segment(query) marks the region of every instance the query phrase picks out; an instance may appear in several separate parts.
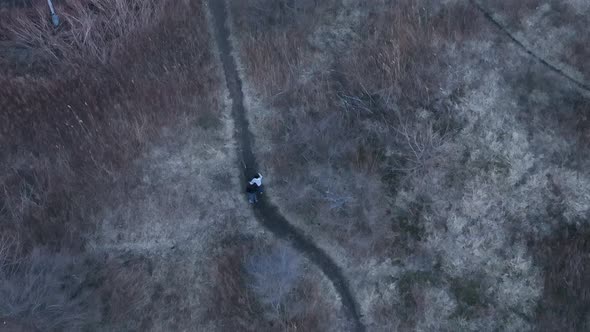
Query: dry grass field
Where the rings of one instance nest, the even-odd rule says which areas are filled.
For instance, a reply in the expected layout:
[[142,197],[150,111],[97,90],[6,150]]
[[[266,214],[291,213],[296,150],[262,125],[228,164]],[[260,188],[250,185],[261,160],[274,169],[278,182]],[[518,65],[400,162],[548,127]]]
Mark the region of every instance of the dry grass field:
[[[227,0],[231,41],[243,84],[244,102],[266,188],[265,196],[297,227],[341,267],[368,331],[582,331],[590,329],[590,92],[572,82],[590,83],[590,5],[584,0],[478,1],[492,15],[488,17],[468,0]],[[206,3],[192,0],[55,0],[62,24],[55,29],[48,19],[46,2],[0,1],[0,331],[346,331],[352,327],[337,289],[310,259],[260,226],[244,198],[231,102]]]
[[[369,331],[411,330],[468,331],[583,330],[589,327],[586,277],[590,181],[588,154],[590,102],[586,93],[528,55],[468,1],[248,1],[231,1],[234,36],[252,125],[271,196],[287,216],[302,228],[344,266],[363,311]],[[587,82],[588,6],[582,1],[531,1],[481,2],[507,29],[537,54],[576,79]]]
[[342,330],[345,319],[332,286],[316,267],[284,243],[276,241],[257,225],[241,193],[227,92],[211,35],[207,8],[198,1],[55,0],[62,24],[56,29],[49,24],[46,3],[6,2],[0,6],[0,144],[0,331],[141,331],[312,330]]
[[[204,13],[199,4],[152,1],[132,2],[112,0],[94,1],[60,1],[57,8],[61,14],[62,25],[55,31],[46,19],[46,5],[2,11],[0,30],[6,46],[1,61],[1,124],[0,229],[2,236],[2,282],[0,316],[43,331],[100,329],[104,327],[138,329],[132,323],[145,320],[144,305],[155,302],[150,291],[154,286],[152,260],[149,250],[139,247],[129,231],[123,238],[109,238],[104,230],[117,221],[136,233],[162,215],[149,215],[147,208],[185,209],[188,204],[192,212],[206,203],[193,201],[189,193],[178,193],[180,183],[164,181],[163,175],[177,175],[174,181],[198,181],[185,169],[201,165],[176,165],[170,162],[190,153],[186,143],[203,136],[208,139],[193,144],[213,155],[210,159],[224,164],[233,157],[224,140],[223,101],[214,59],[209,50],[209,40]],[[143,183],[151,179],[162,182],[151,184],[168,197],[150,195]],[[154,146],[173,147],[166,157],[154,158]],[[219,168],[218,178],[231,184],[231,173]],[[110,242],[130,243],[129,248],[109,248]]]

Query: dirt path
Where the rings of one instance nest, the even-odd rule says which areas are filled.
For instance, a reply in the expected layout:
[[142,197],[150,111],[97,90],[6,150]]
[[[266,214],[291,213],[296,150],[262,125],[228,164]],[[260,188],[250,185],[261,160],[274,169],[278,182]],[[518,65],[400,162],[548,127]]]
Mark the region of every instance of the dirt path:
[[554,72],[568,80],[585,93],[590,94],[590,86],[586,83],[573,77],[558,67],[558,65],[553,64],[535,52],[530,48],[526,46],[524,42],[520,40],[510,31],[494,17],[493,13],[484,8],[477,0],[470,0],[473,5],[493,24],[525,52],[533,58]]
[[[361,321],[357,305],[347,282],[340,269],[333,260],[298,229],[289,223],[284,216],[280,214],[277,207],[263,199],[255,206],[254,213],[261,225],[278,237],[290,241],[293,247],[310,259],[313,263],[317,265],[333,284],[340,297],[344,307],[353,327],[357,332],[366,330]],[[238,143],[238,150],[242,180],[245,184],[247,175],[258,170],[258,165],[252,149],[252,135],[249,130],[243,100],[242,83],[238,73],[235,60],[232,56],[232,47],[229,40],[229,30],[227,26],[227,11],[225,7],[225,1],[219,0],[208,0],[208,5],[212,14],[215,38],[223,65],[226,80],[232,101],[232,113],[235,123],[235,138]]]

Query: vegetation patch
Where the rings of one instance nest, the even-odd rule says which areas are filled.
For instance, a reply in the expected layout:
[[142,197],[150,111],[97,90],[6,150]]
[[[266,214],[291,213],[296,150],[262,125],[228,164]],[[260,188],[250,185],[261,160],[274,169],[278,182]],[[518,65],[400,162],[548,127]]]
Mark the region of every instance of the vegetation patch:
[[570,226],[558,232],[549,238],[545,239],[534,244],[530,249],[535,253],[539,265],[543,267],[544,275],[544,292],[537,308],[537,326],[541,329],[552,331],[564,329],[578,331],[590,328],[588,316],[588,307],[590,307],[590,230],[585,226],[578,227]]
[[[211,55],[205,14],[199,2],[177,1],[91,0],[54,1],[62,23],[55,29],[50,21],[46,2],[29,2],[20,7],[0,11],[0,84],[2,88],[0,126],[0,246],[0,260],[23,262],[16,267],[0,265],[0,274],[7,289],[0,301],[0,317],[30,323],[39,330],[52,331],[94,329],[107,324],[115,330],[142,320],[136,310],[144,307],[150,284],[145,265],[98,261],[94,266],[85,266],[71,281],[66,272],[86,255],[87,240],[95,235],[98,225],[94,221],[106,203],[117,197],[128,199],[133,185],[141,180],[138,174],[132,173],[133,163],[171,131],[180,138],[200,126],[213,130],[220,129],[218,92],[219,83]],[[68,285],[79,285],[81,290],[70,290]],[[61,264],[63,255],[73,262]],[[95,301],[87,301],[87,292]],[[27,295],[27,288],[35,291]]]
[[441,275],[434,271],[407,271],[398,279],[397,283],[399,290],[401,302],[400,303],[400,307],[395,310],[397,314],[401,315],[400,320],[405,325],[410,326],[414,326],[420,318],[421,311],[424,307],[422,295],[422,289],[440,284],[443,279]]
[[477,278],[476,276],[471,278],[459,278],[451,279],[450,288],[457,300],[458,306],[453,316],[457,317],[470,318],[477,316],[480,311],[488,306],[488,302],[489,300],[485,294],[485,287],[483,281],[484,281],[483,277]]
[[214,321],[223,329],[262,330],[272,330],[297,331],[302,329],[308,331],[330,330],[335,317],[333,310],[321,295],[320,284],[307,265],[292,248],[279,243],[266,243],[250,238],[233,238],[232,244],[226,245],[212,261],[211,279],[213,283],[209,295],[209,308],[208,319]]

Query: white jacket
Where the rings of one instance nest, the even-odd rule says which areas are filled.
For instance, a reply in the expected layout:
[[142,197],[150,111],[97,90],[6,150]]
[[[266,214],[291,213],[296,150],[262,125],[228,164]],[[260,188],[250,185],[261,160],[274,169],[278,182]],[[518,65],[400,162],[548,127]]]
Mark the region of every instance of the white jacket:
[[252,185],[255,184],[260,187],[261,185],[262,187],[262,179],[263,179],[262,175],[258,174],[259,176],[258,178],[254,178],[248,183]]

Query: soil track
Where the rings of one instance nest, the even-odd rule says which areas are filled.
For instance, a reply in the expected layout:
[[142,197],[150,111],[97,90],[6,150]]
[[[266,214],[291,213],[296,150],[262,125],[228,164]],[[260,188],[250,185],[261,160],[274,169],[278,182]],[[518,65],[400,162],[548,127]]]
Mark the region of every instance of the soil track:
[[[299,230],[288,222],[284,216],[279,212],[277,207],[267,200],[261,199],[254,208],[256,219],[268,230],[278,237],[289,240],[295,249],[302,253],[321,269],[333,284],[340,297],[345,310],[354,330],[359,331],[366,330],[361,321],[357,305],[342,271],[330,257]],[[230,33],[227,24],[227,12],[224,0],[207,0],[213,19],[214,33],[223,67],[228,88],[232,101],[232,113],[235,123],[235,138],[238,144],[238,152],[240,159],[241,176],[245,185],[248,174],[258,171],[258,165],[252,149],[252,135],[249,130],[243,100],[242,83],[238,73],[235,60],[232,55],[232,47],[229,40]]]

